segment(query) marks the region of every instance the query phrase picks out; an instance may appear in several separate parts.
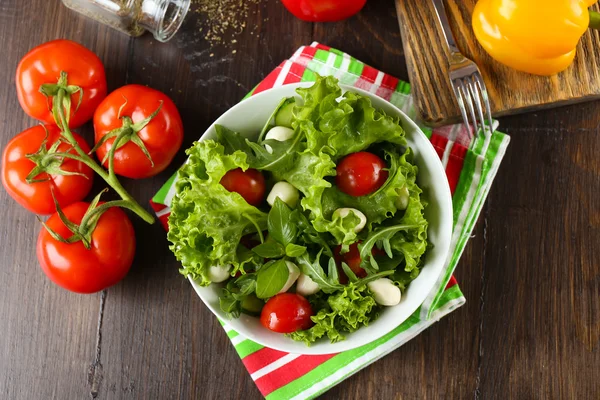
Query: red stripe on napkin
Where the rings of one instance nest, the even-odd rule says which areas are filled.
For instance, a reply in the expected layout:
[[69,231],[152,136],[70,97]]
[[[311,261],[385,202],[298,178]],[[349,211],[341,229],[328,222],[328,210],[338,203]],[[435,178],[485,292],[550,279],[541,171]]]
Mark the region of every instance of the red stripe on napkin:
[[285,63],[285,61],[284,61],[275,69],[258,85],[253,93],[254,94],[256,94],[268,89],[272,88],[280,73],[281,69]]
[[283,83],[284,85],[287,84],[300,82],[302,79],[303,74],[306,69],[306,67],[305,66],[294,62],[291,66],[289,71]]
[[249,372],[251,374],[259,370],[284,356],[290,353],[283,352],[269,348],[265,347],[249,355],[242,360]]
[[458,184],[463,166],[465,157],[468,149],[459,143],[454,143],[452,148],[446,169],[446,173],[452,195],[453,195]]
[[431,142],[434,148],[440,159],[442,159],[446,146],[448,142],[448,138],[443,136],[438,135],[434,133],[433,133],[430,139]]
[[309,355],[301,356],[294,360],[284,365],[264,376],[256,380],[255,382],[261,393],[265,396],[278,389],[299,378],[312,370],[321,364],[335,356],[337,354],[330,354],[326,355]]

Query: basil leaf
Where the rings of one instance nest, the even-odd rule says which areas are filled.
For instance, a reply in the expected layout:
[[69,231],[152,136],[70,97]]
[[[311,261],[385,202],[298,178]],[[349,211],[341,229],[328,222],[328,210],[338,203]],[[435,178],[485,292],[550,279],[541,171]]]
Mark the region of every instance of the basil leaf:
[[239,300],[249,295],[255,291],[256,285],[256,274],[251,273],[249,274],[243,275],[236,279],[235,282],[236,286],[239,288],[239,292],[235,297]]
[[294,242],[297,236],[297,227],[291,217],[292,213],[291,209],[280,198],[276,198],[275,202],[268,215],[267,222],[269,234],[275,240],[285,246]]
[[291,243],[286,246],[285,250],[285,254],[289,257],[294,257],[292,258],[298,257],[303,254],[306,250],[307,248],[304,246],[298,245]]
[[279,258],[285,255],[284,249],[280,243],[274,242],[267,242],[259,244],[251,250],[258,255],[265,258]]
[[289,271],[287,266],[285,260],[281,259],[268,266],[267,268],[261,268],[257,274],[256,289],[256,294],[258,298],[264,299],[272,297],[280,291],[286,283],[289,276]]

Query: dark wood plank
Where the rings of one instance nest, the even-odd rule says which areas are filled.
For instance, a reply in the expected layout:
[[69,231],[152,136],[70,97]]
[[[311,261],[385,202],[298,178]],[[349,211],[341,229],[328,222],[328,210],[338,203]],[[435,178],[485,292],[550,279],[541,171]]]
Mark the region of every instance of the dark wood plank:
[[488,240],[482,326],[481,398],[572,398],[591,399],[600,397],[600,387],[597,382],[600,357],[598,350],[600,335],[600,217],[600,199],[595,194],[600,192],[600,166],[597,155],[600,147],[598,103],[566,108],[559,113],[550,111],[528,116],[506,119],[505,124],[513,140],[489,201]]
[[[491,58],[478,43],[471,27],[471,15],[477,0],[450,2],[445,2],[450,21],[457,43],[463,54],[476,62],[479,66],[491,99],[492,113],[496,116],[508,115],[596,99],[600,96],[600,79],[597,72],[600,65],[600,35],[592,30],[584,34],[577,50],[578,54],[572,66],[563,72],[553,77],[542,77],[517,71],[503,65]],[[396,0],[410,78],[413,85],[423,95],[416,97],[416,106],[424,121],[432,125],[442,125],[449,122],[462,120],[448,80],[448,57],[441,28],[435,16],[434,7],[432,1],[410,0]]]
[[[134,221],[139,248],[133,268],[124,281],[108,292],[103,327],[102,360],[104,375],[98,398],[224,398],[260,398],[260,394],[219,323],[197,296],[190,285],[178,272],[179,265],[168,249],[165,231],[159,226],[146,227],[142,221]],[[132,57],[126,82],[145,84],[169,94],[180,109],[186,130],[183,148],[189,147],[217,117],[234,105],[268,73],[300,46],[310,42],[312,26],[296,20],[277,3],[250,6],[246,29],[243,34],[231,36],[226,44],[210,47],[199,30],[199,19],[205,17],[192,10],[184,26],[172,42],[163,45],[147,35],[132,42]],[[169,169],[151,180],[125,182],[125,186],[137,198],[146,201],[152,196],[184,160],[183,150]],[[272,43],[286,43],[276,47]]]
[[[455,273],[468,300],[466,305],[391,354],[326,393],[323,398],[600,398],[594,374],[600,365],[597,342],[600,337],[599,271],[600,225],[598,196],[600,103],[590,104],[502,120],[502,125],[514,137],[485,211]],[[2,283],[0,294],[0,398],[95,398],[104,399],[156,398],[261,398],[220,325],[177,271],[178,266],[168,249],[162,228],[134,220],[139,248],[133,268],[125,280],[102,295],[78,296],[53,286],[39,270],[33,249],[39,226],[33,217],[13,203],[4,191],[0,191]],[[186,129],[186,148],[216,118],[238,100],[297,47],[315,40],[341,49],[366,62],[404,79],[408,77],[392,2],[370,1],[361,14],[341,23],[313,25],[296,20],[275,0],[251,6],[247,26],[258,26],[235,37],[238,43],[210,47],[196,25],[203,15],[191,14],[182,31],[170,43],[160,44],[148,36],[133,40],[67,10],[57,1],[32,0],[27,7],[15,0],[0,3],[0,37],[4,43],[0,77],[9,84],[0,88],[0,146],[34,123],[21,112],[13,90],[15,65],[30,47],[59,36],[74,39],[96,51],[106,64],[110,90],[128,82],[146,84],[169,93],[180,108]],[[142,181],[124,180],[124,184],[143,205],[184,158],[182,151],[173,165],[157,177]],[[25,25],[31,28],[25,33],[17,28]],[[82,131],[90,139],[89,126]]]
[[[39,268],[35,254],[35,245],[40,226],[34,216],[17,205],[4,190],[0,190],[0,238],[1,280],[0,301],[0,397],[8,399],[28,399],[37,398],[78,399],[88,397],[90,392],[90,368],[96,357],[100,295],[82,296],[65,291],[50,282]],[[124,74],[126,63],[119,62],[127,46],[127,39],[107,28],[88,23],[60,6],[60,2],[39,0],[28,2],[26,7],[19,0],[3,0],[0,5],[0,35],[2,39],[3,55],[0,61],[0,119],[0,148],[4,146],[13,136],[38,123],[25,115],[19,106],[14,87],[14,71],[19,60],[30,48],[49,40],[64,37],[74,39],[97,51],[99,56],[111,67],[107,70],[109,83],[115,85],[116,77]],[[89,138],[89,129],[83,133]]]

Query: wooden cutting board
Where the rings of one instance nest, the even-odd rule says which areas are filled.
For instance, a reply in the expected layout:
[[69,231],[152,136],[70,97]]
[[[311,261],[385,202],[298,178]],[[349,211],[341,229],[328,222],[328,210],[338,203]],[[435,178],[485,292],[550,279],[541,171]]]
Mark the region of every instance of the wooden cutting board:
[[[490,57],[477,42],[471,27],[471,15],[477,0],[447,0],[445,4],[451,26],[461,52],[479,65],[491,99],[492,112],[495,117],[569,104],[600,98],[600,35],[598,31],[590,30],[583,36],[579,44],[575,61],[566,71],[551,77],[541,77],[516,71],[497,62]],[[415,95],[415,105],[424,122],[433,126],[462,121],[448,78],[448,53],[443,38],[443,34],[435,15],[435,9],[431,0],[396,0],[396,5],[410,81]]]

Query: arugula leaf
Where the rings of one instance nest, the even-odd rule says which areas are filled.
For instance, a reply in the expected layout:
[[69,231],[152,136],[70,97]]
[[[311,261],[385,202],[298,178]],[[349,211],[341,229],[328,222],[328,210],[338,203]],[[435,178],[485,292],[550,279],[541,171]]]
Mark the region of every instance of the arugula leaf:
[[385,250],[389,258],[393,258],[393,254],[391,253],[390,240],[396,233],[403,230],[406,231],[412,229],[419,228],[419,225],[407,225],[401,224],[380,228],[372,232],[363,242],[358,245],[361,261],[361,267],[370,272],[374,273],[374,271],[379,269],[378,265],[372,253],[372,249],[377,243],[381,243]]
[[168,220],[169,226],[168,239],[171,243],[170,248],[182,265],[180,271],[184,276],[189,276],[201,285],[207,285],[211,282],[208,275],[208,269],[213,265],[233,264],[232,274],[244,268],[244,264],[251,262],[251,258],[247,257],[241,261],[238,257],[238,245],[243,235],[267,228],[267,214],[246,202],[238,193],[227,191],[219,182],[228,170],[237,168],[248,169],[245,152],[238,151],[226,155],[224,146],[211,140],[201,142],[197,142],[187,152],[189,158],[179,171],[176,186],[176,193],[171,203],[171,213]]
[[273,206],[268,215],[268,230],[271,237],[284,246],[294,242],[297,236],[297,227],[291,217],[292,212],[288,205],[278,197],[277,197]]
[[[246,140],[247,147],[251,149],[253,153],[253,157],[250,163],[251,167],[260,170],[265,170],[273,172],[277,170],[284,170],[290,168],[298,157],[298,153],[302,147],[302,139],[304,135],[298,132],[293,138],[285,141],[280,141],[272,139],[264,141],[260,144]],[[268,144],[270,151],[266,150]]]
[[286,251],[280,243],[274,242],[267,242],[257,245],[251,250],[258,255],[265,258],[279,258],[285,255]]
[[325,254],[333,258],[333,254],[324,233],[317,232],[312,224],[300,209],[296,208],[292,213],[291,219],[298,228],[299,236],[302,241],[307,245],[311,244],[315,244],[322,248]]
[[249,147],[245,138],[239,133],[231,130],[221,125],[216,124],[215,129],[218,142],[223,145],[225,154],[232,154],[238,151],[242,151],[246,154],[249,161],[253,154],[250,147]]
[[279,103],[273,112],[268,119],[260,133],[258,138],[258,142],[261,143],[269,127],[273,125],[275,118],[275,117],[281,108],[285,106],[289,101],[290,98],[283,98]]
[[318,284],[321,290],[326,293],[332,293],[345,287],[339,283],[337,272],[334,277],[331,270],[331,260],[329,271],[331,276],[327,276],[320,264],[320,258],[323,250],[320,250],[316,257],[315,261],[311,262],[307,252],[297,258],[301,272],[310,277],[314,282]]
[[308,249],[304,246],[298,245],[291,243],[286,246],[285,251],[285,255],[286,255],[293,258],[298,257],[303,254]]
[[289,271],[285,260],[282,259],[265,264],[258,272],[256,284],[256,294],[258,298],[264,299],[272,297],[280,291],[286,283],[289,276]]
[[342,262],[341,265],[344,272],[347,276],[350,282],[357,282],[358,280],[358,278],[352,269],[344,262]]
[[220,308],[231,318],[238,318],[242,310],[241,303],[256,290],[256,275],[252,273],[250,274],[243,275],[236,279],[229,280],[226,286],[221,289],[219,296],[219,300]]

